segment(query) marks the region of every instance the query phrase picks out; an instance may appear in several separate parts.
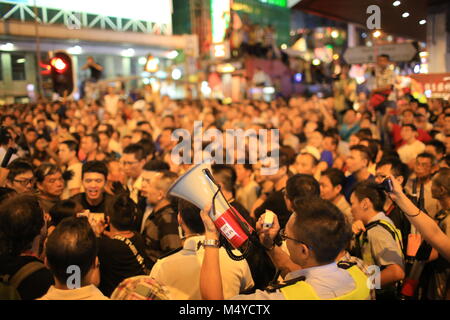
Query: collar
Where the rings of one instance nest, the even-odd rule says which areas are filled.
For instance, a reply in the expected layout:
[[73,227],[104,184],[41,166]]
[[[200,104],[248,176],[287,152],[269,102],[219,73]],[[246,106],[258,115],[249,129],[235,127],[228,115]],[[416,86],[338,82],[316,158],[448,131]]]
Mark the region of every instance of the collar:
[[183,250],[191,251],[196,252],[198,249],[198,243],[203,241],[205,238],[205,236],[203,235],[198,235],[200,236],[195,236],[188,238],[184,241],[183,248]]
[[93,299],[97,299],[106,298],[100,291],[97,287],[91,284],[90,285],[75,289],[69,289],[65,290],[61,289],[57,289],[54,285],[51,286],[45,296],[45,298],[60,300],[74,300]]
[[332,262],[332,263],[320,266],[312,267],[304,269],[297,270],[289,273],[288,275],[287,273],[285,280],[288,280],[296,278],[303,276],[307,279],[316,278],[320,277],[321,278],[334,272],[338,271],[339,269],[336,262]]

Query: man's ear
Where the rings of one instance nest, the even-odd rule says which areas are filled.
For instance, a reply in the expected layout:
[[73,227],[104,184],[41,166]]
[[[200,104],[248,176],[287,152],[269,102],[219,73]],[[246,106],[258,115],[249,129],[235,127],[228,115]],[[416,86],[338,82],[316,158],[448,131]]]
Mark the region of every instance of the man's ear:
[[364,198],[361,202],[361,206],[364,210],[368,210],[370,207],[370,200],[368,198]]
[[404,177],[402,176],[397,176],[399,177],[395,177],[395,179],[400,183],[398,184],[403,185],[404,179]]

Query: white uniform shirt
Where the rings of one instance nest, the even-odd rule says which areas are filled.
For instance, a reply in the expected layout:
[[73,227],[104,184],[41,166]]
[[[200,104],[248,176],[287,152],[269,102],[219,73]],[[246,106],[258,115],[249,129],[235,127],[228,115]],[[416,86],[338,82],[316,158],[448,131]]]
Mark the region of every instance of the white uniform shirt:
[[[204,236],[195,236],[185,240],[182,250],[164,258],[157,260],[151,271],[150,276],[154,278],[160,283],[168,287],[172,298],[178,300],[201,300],[200,285],[200,272],[204,255],[204,248],[197,244],[204,240]],[[238,261],[234,261],[229,257],[224,248],[219,248],[220,265],[224,295],[226,299],[235,296],[241,292],[250,288],[254,285],[250,270],[246,260]]]

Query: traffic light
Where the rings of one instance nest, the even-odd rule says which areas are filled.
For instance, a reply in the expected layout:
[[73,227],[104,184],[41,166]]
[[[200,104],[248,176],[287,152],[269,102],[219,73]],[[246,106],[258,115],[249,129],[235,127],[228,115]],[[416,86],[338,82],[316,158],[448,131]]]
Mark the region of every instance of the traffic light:
[[57,93],[61,96],[64,96],[65,91],[68,97],[74,90],[74,79],[73,66],[72,59],[70,55],[66,53],[61,51],[56,51],[50,61],[51,75],[53,83],[53,91]]

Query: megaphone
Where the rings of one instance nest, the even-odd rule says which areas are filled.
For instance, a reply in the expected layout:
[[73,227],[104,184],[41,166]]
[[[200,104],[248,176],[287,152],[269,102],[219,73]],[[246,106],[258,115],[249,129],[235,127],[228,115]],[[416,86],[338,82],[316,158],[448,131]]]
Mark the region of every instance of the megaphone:
[[219,187],[215,182],[211,172],[211,164],[204,163],[195,166],[189,170],[182,176],[175,181],[168,191],[169,195],[181,198],[189,202],[202,209],[208,204],[212,204],[210,215],[216,226],[221,233],[235,249],[239,249],[248,241],[249,237],[254,230],[246,221],[226,200],[221,192]]

